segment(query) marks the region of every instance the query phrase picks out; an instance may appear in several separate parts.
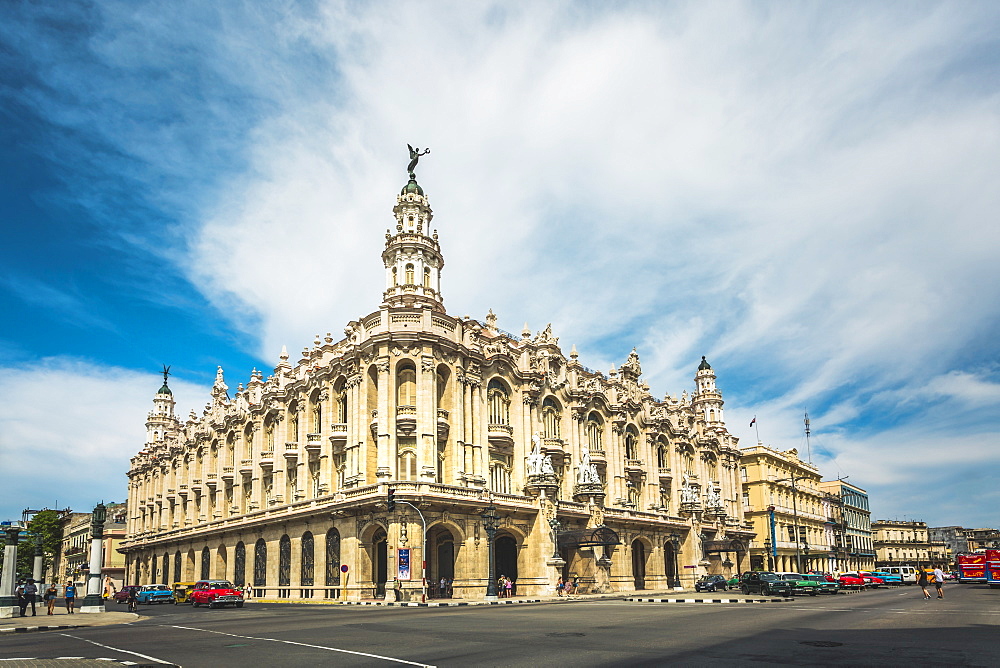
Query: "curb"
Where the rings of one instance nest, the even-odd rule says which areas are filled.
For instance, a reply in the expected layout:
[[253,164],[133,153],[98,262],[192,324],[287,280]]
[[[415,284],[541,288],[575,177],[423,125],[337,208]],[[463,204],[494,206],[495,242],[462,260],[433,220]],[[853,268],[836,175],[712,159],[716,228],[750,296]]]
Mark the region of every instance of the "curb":
[[84,628],[89,628],[89,626],[83,625],[55,625],[51,626],[43,626],[21,627],[4,628],[0,629],[0,634],[26,633],[61,630]]
[[454,607],[488,605],[504,605],[534,603],[541,603],[542,599],[536,599],[532,600],[483,601],[438,602],[396,602],[374,601],[347,601],[339,603],[343,605],[381,606],[386,607]]
[[747,604],[762,603],[778,603],[794,601],[794,598],[747,599],[689,599],[667,598],[662,599],[656,598],[626,598],[625,600],[629,602],[650,603],[676,603],[683,604],[687,603],[698,604],[718,604],[741,603]]

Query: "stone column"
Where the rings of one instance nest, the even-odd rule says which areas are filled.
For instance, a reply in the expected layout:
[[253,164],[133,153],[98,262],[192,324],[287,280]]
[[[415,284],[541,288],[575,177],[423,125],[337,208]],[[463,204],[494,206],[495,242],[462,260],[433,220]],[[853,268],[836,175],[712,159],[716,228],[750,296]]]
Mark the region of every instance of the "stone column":
[[34,539],[34,544],[35,550],[33,568],[33,578],[40,594],[44,591],[44,584],[42,581],[43,571],[42,537],[41,534],[35,534]]
[[90,569],[86,595],[80,606],[80,613],[98,613],[105,612],[104,601],[103,603],[101,577],[103,558],[103,526],[106,515],[104,506],[101,502],[94,510],[92,515],[91,534]]
[[19,528],[8,528],[4,530],[6,535],[2,576],[0,580],[0,618],[9,618],[18,614],[17,600],[14,594]]
[[395,431],[395,401],[393,400],[395,393],[394,373],[390,373],[390,358],[383,356],[376,360],[378,372],[378,426],[376,442],[377,468],[376,475],[378,480],[387,480],[394,477],[395,454],[393,446],[395,440],[392,435]]

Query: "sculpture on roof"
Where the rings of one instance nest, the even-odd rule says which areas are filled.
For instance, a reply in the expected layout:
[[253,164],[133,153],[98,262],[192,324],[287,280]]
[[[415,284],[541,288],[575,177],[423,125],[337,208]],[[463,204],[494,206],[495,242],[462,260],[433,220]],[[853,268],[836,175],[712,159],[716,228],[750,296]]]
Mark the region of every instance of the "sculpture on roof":
[[430,151],[429,147],[422,152],[419,148],[415,148],[408,144],[410,159],[407,169],[410,179],[415,179],[415,175],[414,170],[418,163],[420,157],[429,153]]

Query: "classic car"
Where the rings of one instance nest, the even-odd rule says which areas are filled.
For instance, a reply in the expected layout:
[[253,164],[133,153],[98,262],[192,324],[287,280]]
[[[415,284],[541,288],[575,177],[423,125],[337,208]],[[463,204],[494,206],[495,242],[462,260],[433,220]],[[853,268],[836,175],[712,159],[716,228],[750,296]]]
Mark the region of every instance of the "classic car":
[[852,572],[844,573],[843,575],[862,579],[867,587],[877,588],[885,584],[885,583],[882,579],[867,572],[862,571],[858,572]]
[[741,576],[740,587],[743,594],[758,593],[765,595],[770,595],[774,594],[778,595],[789,596],[793,595],[791,582],[780,579],[774,572],[760,571],[747,571]]
[[726,578],[722,575],[703,575],[695,584],[695,588],[696,592],[714,592],[720,590],[725,591],[728,587]]
[[136,596],[137,602],[141,604],[145,604],[173,602],[173,591],[165,584],[153,584],[142,586]]
[[792,594],[807,594],[811,596],[816,596],[819,591],[819,583],[812,580],[806,579],[804,575],[798,573],[784,572],[775,573],[782,579],[792,584]]
[[871,572],[861,572],[865,574],[881,579],[886,585],[893,586],[900,586],[903,584],[902,575],[883,571],[873,571]]
[[209,608],[221,607],[232,605],[239,608],[244,607],[244,599],[242,590],[237,588],[227,580],[205,580],[196,582],[194,587],[189,596],[193,607],[206,604]]
[[828,576],[817,574],[803,574],[802,578],[817,583],[817,593],[838,594],[840,589],[840,584]]
[[863,591],[867,585],[864,579],[856,576],[858,575],[844,574],[838,578],[840,586],[845,589],[858,589]]
[[119,604],[123,604],[127,602],[130,592],[134,590],[137,592],[141,590],[141,586],[135,585],[127,585],[129,586],[124,586],[112,595],[115,602]]

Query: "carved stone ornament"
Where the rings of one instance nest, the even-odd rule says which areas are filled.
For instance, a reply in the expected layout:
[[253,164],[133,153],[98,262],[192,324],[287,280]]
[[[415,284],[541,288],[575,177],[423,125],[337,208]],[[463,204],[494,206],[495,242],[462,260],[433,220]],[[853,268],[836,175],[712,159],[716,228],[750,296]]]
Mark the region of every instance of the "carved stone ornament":
[[435,369],[435,361],[433,357],[423,356],[421,359],[421,368],[423,372],[433,372]]
[[381,373],[388,373],[390,367],[390,363],[388,357],[380,357],[376,363],[377,370]]

